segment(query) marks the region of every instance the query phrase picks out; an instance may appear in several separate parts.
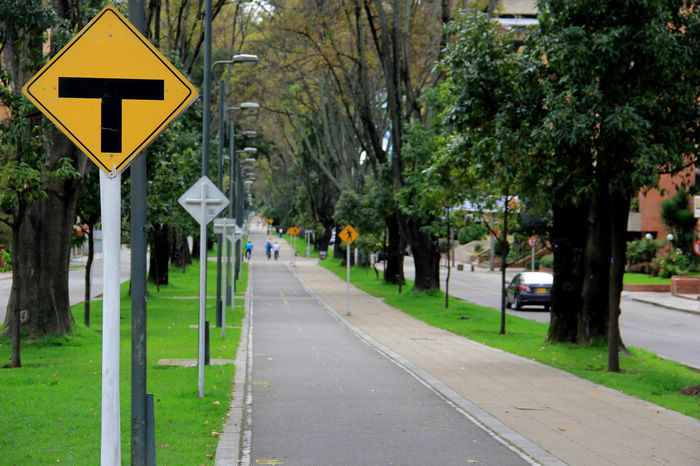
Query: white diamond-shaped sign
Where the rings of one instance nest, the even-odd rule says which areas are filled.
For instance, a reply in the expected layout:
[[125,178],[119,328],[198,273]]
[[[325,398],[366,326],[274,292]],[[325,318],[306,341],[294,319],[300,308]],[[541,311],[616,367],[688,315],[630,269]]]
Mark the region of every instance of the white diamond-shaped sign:
[[231,241],[236,241],[243,236],[243,232],[241,228],[236,225],[236,220],[228,218],[219,218],[214,220],[214,233],[219,234],[223,234]]
[[235,226],[236,228],[236,220],[229,218],[218,218],[214,220],[214,233],[219,234],[224,234],[224,230],[226,230],[226,234],[230,233]]
[[[198,223],[202,224],[202,220],[206,225],[213,220],[229,203],[224,193],[220,191],[208,177],[202,176],[191,188],[180,197],[178,201]],[[203,208],[206,215],[203,220]]]

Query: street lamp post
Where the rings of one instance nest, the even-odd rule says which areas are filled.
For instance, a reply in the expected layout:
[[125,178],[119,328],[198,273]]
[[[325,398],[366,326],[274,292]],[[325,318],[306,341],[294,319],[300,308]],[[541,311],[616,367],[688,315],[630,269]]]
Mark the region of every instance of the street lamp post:
[[[231,256],[231,244],[224,239],[226,246],[226,270],[224,275],[224,281],[226,288],[226,301],[222,306],[221,295],[221,284],[222,274],[219,266],[217,269],[217,319],[219,315],[218,309],[223,309],[222,312],[226,312],[226,308],[229,304],[233,310],[235,288],[231,283],[236,281],[229,278],[233,275]],[[219,140],[219,183],[223,190],[223,151],[224,139],[223,135],[225,126],[224,123],[225,115],[228,116],[228,111],[236,110],[259,109],[259,104],[252,102],[244,102],[237,106],[227,107],[224,112],[222,105],[220,109]],[[229,196],[230,202],[228,208],[228,218],[234,218],[234,169],[235,144],[234,119],[229,120],[230,161],[229,184]],[[241,135],[251,137],[257,134],[255,131],[244,131]],[[221,244],[218,251],[222,251]],[[221,264],[222,260],[218,260],[218,264]],[[236,258],[240,261],[240,255]],[[224,102],[223,98],[219,101]]]
[[[218,132],[218,165],[218,187],[223,190],[223,156],[224,134],[224,111],[225,83],[220,79],[218,109],[218,115],[219,119]],[[219,328],[222,324],[222,290],[221,286],[222,266],[222,256],[223,236],[220,232],[217,236],[217,288],[216,311],[216,327]],[[211,66],[211,73],[217,65],[241,63],[249,63],[256,64],[259,58],[255,55],[245,54],[236,54],[229,60],[223,60],[215,61]],[[206,147],[208,151],[208,142]],[[206,169],[208,172],[208,165]]]
[[[244,223],[243,220],[243,205],[244,201],[243,194],[244,188],[241,163],[237,156],[235,159],[235,169],[236,191],[235,195],[236,205],[236,210],[235,217],[238,225],[242,227]],[[240,260],[242,243],[239,240],[237,251],[236,249],[237,261],[236,274],[235,279],[239,279],[240,273],[241,262]],[[235,152],[249,155],[257,153],[257,149],[252,147],[247,147],[243,149],[235,151]],[[247,158],[246,160],[252,160]]]

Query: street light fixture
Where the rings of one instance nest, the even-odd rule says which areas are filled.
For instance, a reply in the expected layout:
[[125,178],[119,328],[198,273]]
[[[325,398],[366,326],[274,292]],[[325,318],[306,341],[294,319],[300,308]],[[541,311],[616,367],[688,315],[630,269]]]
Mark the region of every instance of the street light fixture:
[[248,63],[258,64],[259,59],[257,55],[249,54],[236,54],[229,60],[219,60],[214,62],[211,67],[212,71],[216,65],[221,64]]

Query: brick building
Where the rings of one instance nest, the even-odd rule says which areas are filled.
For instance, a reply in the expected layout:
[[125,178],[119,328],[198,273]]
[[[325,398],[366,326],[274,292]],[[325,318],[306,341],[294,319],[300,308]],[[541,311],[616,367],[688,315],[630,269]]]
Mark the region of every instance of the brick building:
[[[658,188],[644,189],[638,194],[639,210],[630,212],[628,224],[628,233],[629,239],[638,239],[649,233],[655,238],[659,239],[666,238],[669,232],[661,217],[661,203],[673,197],[680,186],[684,186],[688,189],[696,184],[696,168],[691,166],[676,176],[661,175]],[[692,198],[689,202],[689,209],[694,209]]]

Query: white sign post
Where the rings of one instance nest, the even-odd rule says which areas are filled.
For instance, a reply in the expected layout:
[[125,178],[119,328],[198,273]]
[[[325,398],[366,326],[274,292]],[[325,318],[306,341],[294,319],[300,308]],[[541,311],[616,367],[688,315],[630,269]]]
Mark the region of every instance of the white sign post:
[[[121,173],[169,124],[197,98],[197,90],[114,6],[107,6],[64,46],[22,89],[23,94],[94,163],[100,168],[100,184],[104,261],[101,447],[101,465],[106,466],[121,465],[119,382],[120,299],[119,294]],[[98,60],[94,57],[110,57]]]
[[306,244],[306,250],[305,250],[307,258],[310,258],[310,236],[312,232],[312,230],[308,229],[306,230],[305,230],[307,246]]
[[350,264],[351,256],[350,251],[351,247],[351,243],[355,241],[359,235],[355,229],[351,225],[347,225],[339,234],[340,238],[346,243],[347,259],[346,257],[347,273],[346,298],[346,316],[351,316],[350,305]]
[[202,176],[187,192],[180,197],[178,201],[200,224],[200,287],[198,333],[198,397],[204,397],[204,373],[205,341],[206,309],[206,278],[207,258],[206,239],[208,223],[228,205],[229,201],[226,197],[213,183],[208,177]]
[[120,243],[121,221],[121,174],[110,178],[104,171],[100,171],[100,192],[103,238],[103,306],[102,389],[101,438],[101,465],[121,465],[119,378],[120,374]]

